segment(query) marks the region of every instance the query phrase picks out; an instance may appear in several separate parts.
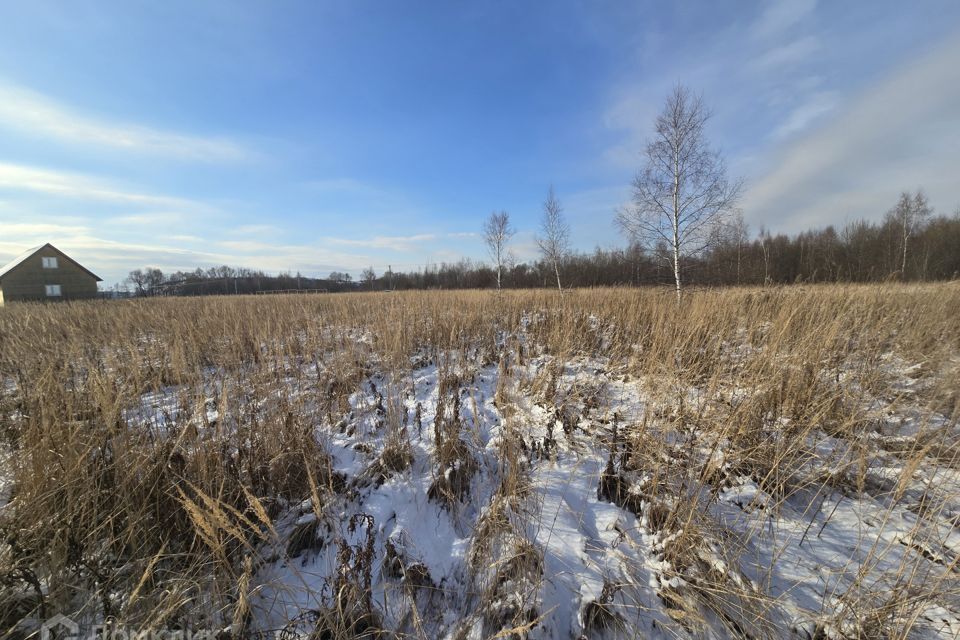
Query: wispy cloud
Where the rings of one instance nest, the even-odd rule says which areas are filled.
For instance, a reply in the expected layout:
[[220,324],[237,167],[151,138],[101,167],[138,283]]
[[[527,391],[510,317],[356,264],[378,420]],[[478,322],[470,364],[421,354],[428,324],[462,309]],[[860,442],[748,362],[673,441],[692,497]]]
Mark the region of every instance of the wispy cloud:
[[636,84],[632,82],[620,88],[602,117],[602,121],[606,128],[621,135],[621,139],[604,151],[604,159],[613,166],[636,168],[640,161],[641,155],[651,131],[651,126],[660,108],[669,85],[661,82],[658,87],[647,84]]
[[814,11],[818,0],[776,0],[771,2],[751,26],[750,33],[753,37],[767,39],[777,37],[802,21]]
[[81,225],[68,225],[44,223],[3,223],[3,230],[5,237],[32,238],[44,238],[52,235],[65,234],[73,235],[89,232],[90,227]]
[[245,224],[233,228],[227,229],[227,233],[233,236],[274,236],[279,234],[282,230],[277,226],[269,224]]
[[533,261],[541,257],[540,250],[536,240],[536,233],[531,230],[525,230],[517,233],[510,244],[509,250],[513,257],[518,261]]
[[203,242],[203,238],[195,235],[183,234],[175,234],[171,235],[167,235],[160,238],[166,241],[190,243],[194,243]]
[[832,111],[835,107],[838,99],[836,93],[831,91],[824,91],[815,93],[788,114],[785,119],[773,132],[772,138],[777,139],[785,138],[807,129],[813,123]]
[[149,212],[112,217],[107,220],[108,224],[131,225],[139,227],[144,226],[161,226],[181,224],[184,220],[184,213],[173,211],[175,212]]
[[218,246],[234,251],[246,253],[254,253],[270,251],[275,251],[279,248],[276,245],[255,240],[222,240],[215,243]]
[[255,154],[229,139],[189,135],[128,123],[110,122],[80,113],[41,94],[9,84],[0,84],[0,126],[16,131],[69,143],[107,148],[207,162],[236,161],[250,159]]
[[864,217],[878,217],[891,206],[900,190],[924,186],[934,203],[949,209],[960,201],[960,184],[955,177],[957,152],[960,142],[960,33],[955,34],[927,55],[900,68],[858,97],[829,121],[787,145],[768,161],[773,170],[752,184],[745,197],[744,209],[754,222],[780,221],[778,228],[789,231]]
[[123,189],[91,177],[79,174],[6,163],[0,163],[0,189],[34,192],[64,198],[150,206],[173,207],[196,207],[198,203],[189,200],[173,197],[155,195]]
[[349,239],[328,237],[324,239],[327,243],[346,246],[361,247],[399,252],[408,252],[417,250],[419,244],[436,240],[436,234],[420,234],[408,236],[378,236],[368,239]]
[[312,275],[323,275],[333,270],[357,271],[372,263],[376,263],[376,257],[362,253],[358,254],[341,252],[313,244],[276,243],[254,240],[224,240],[213,244],[218,251],[192,253],[192,259],[195,265],[225,264],[255,268],[274,273],[282,271],[299,271]]
[[752,70],[764,72],[774,70],[786,66],[807,62],[813,54],[820,50],[821,46],[819,38],[812,36],[804,36],[786,44],[775,46],[754,57],[749,66]]
[[84,225],[70,225],[47,223],[29,223],[5,222],[3,226],[3,234],[0,238],[0,266],[32,247],[49,242],[59,246],[66,240],[86,235],[91,232],[91,228]]

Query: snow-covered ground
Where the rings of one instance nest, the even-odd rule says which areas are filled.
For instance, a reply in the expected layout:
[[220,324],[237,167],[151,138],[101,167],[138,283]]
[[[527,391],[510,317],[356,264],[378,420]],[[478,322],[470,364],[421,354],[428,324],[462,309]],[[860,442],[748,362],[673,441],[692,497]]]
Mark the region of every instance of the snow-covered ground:
[[[231,430],[231,397],[259,407],[296,406],[321,448],[326,477],[311,478],[311,497],[299,504],[277,501],[278,512],[246,554],[242,590],[250,612],[235,633],[343,638],[381,628],[399,637],[467,639],[520,638],[750,637],[869,638],[907,627],[915,638],[960,638],[960,467],[956,458],[960,429],[927,400],[934,379],[921,375],[923,366],[886,353],[878,369],[889,381],[878,395],[854,367],[811,377],[808,384],[837,390],[834,400],[799,417],[777,409],[776,391],[733,379],[680,382],[651,372],[638,376],[626,362],[581,355],[560,359],[529,346],[522,325],[516,336],[499,336],[497,360],[474,351],[417,353],[406,368],[382,365],[371,341],[357,336],[366,359],[339,410],[320,409],[330,378],[340,375],[337,357],[282,363],[271,393],[254,399],[239,377],[206,370],[202,389],[167,387],[149,394],[122,414],[126,422],[163,438],[187,422],[211,439]],[[756,350],[746,341],[725,347],[726,358],[746,359]],[[7,485],[0,474],[0,501],[6,501]],[[179,415],[183,406],[195,407],[191,416]]]
[[[415,358],[411,372],[394,379],[372,369],[349,397],[349,410],[336,422],[314,415],[316,432],[329,457],[333,484],[279,516],[271,541],[259,545],[252,566],[249,630],[304,635],[339,624],[358,634],[369,626],[424,638],[779,637],[874,637],[890,624],[912,623],[912,637],[960,637],[960,480],[955,460],[937,459],[931,438],[956,438],[956,426],[914,402],[911,366],[891,357],[887,367],[900,380],[896,400],[861,396],[860,417],[872,421],[855,442],[817,429],[805,431],[803,452],[777,458],[779,433],[791,430],[790,418],[778,417],[760,436],[774,458],[765,471],[746,462],[725,432],[697,427],[725,408],[732,412],[753,390],[691,387],[665,397],[663,381],[635,376],[603,359],[578,357],[562,362],[544,354],[522,360],[507,350],[499,364],[457,352]],[[173,404],[173,390],[147,399],[143,419],[161,427]],[[301,381],[295,392],[306,396],[317,391]],[[212,399],[206,421],[217,420]],[[922,435],[927,449],[915,454]]]

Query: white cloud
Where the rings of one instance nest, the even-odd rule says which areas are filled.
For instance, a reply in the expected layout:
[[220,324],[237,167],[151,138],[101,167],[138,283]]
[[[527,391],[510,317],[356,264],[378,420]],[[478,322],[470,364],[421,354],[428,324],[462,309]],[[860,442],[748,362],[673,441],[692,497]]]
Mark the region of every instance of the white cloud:
[[246,253],[253,253],[270,251],[276,247],[270,244],[254,240],[224,240],[214,243],[218,246],[235,251]]
[[151,206],[176,207],[196,207],[197,203],[188,200],[172,197],[154,195],[125,190],[84,175],[5,163],[0,163],[0,189],[36,192],[47,195],[65,198]]
[[785,138],[807,129],[811,124],[830,112],[836,107],[837,97],[835,92],[825,91],[815,93],[805,102],[789,113],[781,125],[774,130],[771,137],[775,139]]
[[275,236],[281,233],[282,230],[276,226],[268,224],[246,224],[225,230],[227,233],[233,236]]
[[603,115],[603,122],[606,128],[616,132],[622,136],[620,140],[604,151],[604,159],[613,166],[635,169],[641,161],[641,155],[646,146],[646,141],[652,131],[653,124],[667,94],[668,86],[662,82],[653,87],[649,83],[637,84],[631,81],[620,89]]
[[163,226],[181,224],[184,220],[184,215],[179,212],[147,212],[143,213],[133,214],[114,217],[107,220],[108,224],[114,224],[138,226]]
[[108,122],[79,113],[40,94],[18,87],[0,84],[0,126],[16,131],[76,144],[97,146],[199,161],[235,161],[249,159],[253,154],[235,142],[225,139],[188,135],[132,124]]
[[65,234],[77,234],[89,232],[89,227],[80,225],[68,225],[45,223],[4,223],[2,228],[5,238],[15,237],[30,238],[44,238],[52,235]]
[[436,235],[432,234],[418,234],[420,235],[402,236],[378,236],[368,239],[348,239],[328,237],[324,239],[331,244],[389,250],[399,252],[409,252],[418,250],[419,243],[429,242],[436,239]]
[[935,205],[951,210],[960,200],[960,183],[956,176],[957,150],[960,144],[960,34],[956,34],[924,57],[902,67],[852,101],[829,122],[781,148],[770,162],[773,169],[750,186],[742,206],[752,222],[765,223],[782,231],[796,231],[812,226],[841,223],[853,219],[879,216],[891,206],[901,190],[924,187]]
[[780,35],[802,21],[816,9],[817,0],[776,0],[769,5],[751,26],[750,30],[752,37],[766,39],[773,38]]
[[821,48],[820,40],[814,36],[805,36],[786,44],[774,47],[756,56],[750,63],[750,69],[757,71],[771,71],[786,66],[795,65],[806,61]]
[[63,249],[63,242],[91,233],[91,228],[84,225],[72,225],[49,223],[29,223],[5,222],[3,226],[3,235],[0,239],[0,267],[30,248],[49,242]]
[[512,240],[509,247],[510,252],[518,262],[531,262],[541,258],[540,250],[536,240],[536,232],[528,230],[526,231],[519,231]]

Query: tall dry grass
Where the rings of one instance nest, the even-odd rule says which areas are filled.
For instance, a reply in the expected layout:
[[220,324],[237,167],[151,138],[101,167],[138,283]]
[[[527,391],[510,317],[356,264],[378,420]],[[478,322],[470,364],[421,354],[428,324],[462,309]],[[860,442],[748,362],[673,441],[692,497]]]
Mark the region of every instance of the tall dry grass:
[[[728,469],[711,468],[710,456],[662,454],[673,447],[709,452],[721,444],[736,455],[738,471],[751,474],[780,503],[803,493],[814,503],[822,487],[844,486],[851,492],[904,492],[909,478],[876,488],[870,474],[872,425],[862,404],[868,397],[899,401],[899,381],[884,359],[888,353],[920,366],[913,373],[927,381],[918,401],[957,423],[960,392],[960,286],[953,284],[720,289],[692,292],[679,307],[669,291],[624,289],[506,292],[433,292],[144,300],[8,306],[0,311],[0,424],[7,495],[0,514],[0,630],[25,636],[34,623],[60,611],[77,619],[106,619],[148,627],[217,627],[242,637],[249,620],[248,592],[257,546],[277,539],[276,519],[308,498],[320,521],[325,502],[345,488],[345,479],[333,471],[318,424],[337,429],[349,407],[347,399],[371,373],[404,374],[421,358],[437,361],[454,351],[488,364],[552,354],[559,366],[580,356],[604,359],[609,368],[643,381],[655,402],[648,415],[658,431],[644,424],[623,425],[611,441],[611,474],[628,483],[630,474],[641,470],[652,478],[643,489],[644,503],[631,506],[611,488],[609,498],[637,511],[651,529],[683,532],[664,552],[677,567],[690,566],[710,532],[700,504],[714,495]],[[504,479],[477,550],[510,555],[518,580],[537,581],[537,553],[504,513],[522,513],[527,483],[515,443],[504,443]],[[694,620],[697,606],[753,618],[755,634],[764,635],[764,599],[719,579],[700,582],[699,595],[677,594],[670,606]],[[878,602],[866,591],[848,594],[862,611],[875,612],[857,623],[896,634],[907,632],[902,594],[948,587],[912,577],[918,566],[904,565],[901,591]],[[939,428],[895,444],[908,467],[931,459],[956,467],[958,448],[949,429]],[[837,468],[823,468],[807,440],[816,429],[846,440],[859,453]],[[386,408],[397,454],[384,464],[405,465],[406,424],[388,396]],[[339,636],[357,635],[376,623],[367,611],[340,615]],[[529,383],[546,402],[557,402],[557,371]],[[452,444],[441,451],[440,468],[465,454]],[[437,427],[451,433],[447,443],[460,443],[453,420]],[[462,490],[444,485],[437,490],[453,501]],[[931,518],[950,500],[931,497]],[[687,390],[701,388],[704,401],[690,401]],[[502,576],[491,575],[483,582],[491,593]],[[509,621],[520,635],[532,620]],[[770,424],[782,424],[780,437],[770,438]],[[602,602],[588,615],[603,616]]]

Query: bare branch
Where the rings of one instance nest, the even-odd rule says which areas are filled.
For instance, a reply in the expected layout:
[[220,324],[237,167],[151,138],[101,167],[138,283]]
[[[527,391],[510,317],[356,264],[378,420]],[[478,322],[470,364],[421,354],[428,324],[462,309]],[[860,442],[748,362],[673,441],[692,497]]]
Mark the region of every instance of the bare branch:
[[685,87],[678,85],[668,97],[655,123],[655,134],[646,147],[646,165],[633,181],[633,206],[617,211],[616,224],[633,240],[652,250],[666,244],[671,252],[678,302],[680,298],[682,261],[707,251],[721,235],[717,229],[734,210],[742,188],[742,180],[728,181],[722,158],[710,148],[704,136],[705,125],[711,116],[700,96],[694,95]]
[[562,213],[562,207],[551,185],[549,189],[547,198],[543,204],[543,215],[541,225],[541,234],[537,236],[536,242],[544,259],[553,266],[557,282],[558,289],[562,290],[559,267],[569,252],[569,243],[570,229]]
[[491,212],[489,217],[485,222],[483,228],[483,237],[489,253],[496,266],[497,286],[498,292],[501,288],[503,266],[507,260],[507,245],[515,232],[510,224],[509,215],[506,211]]

